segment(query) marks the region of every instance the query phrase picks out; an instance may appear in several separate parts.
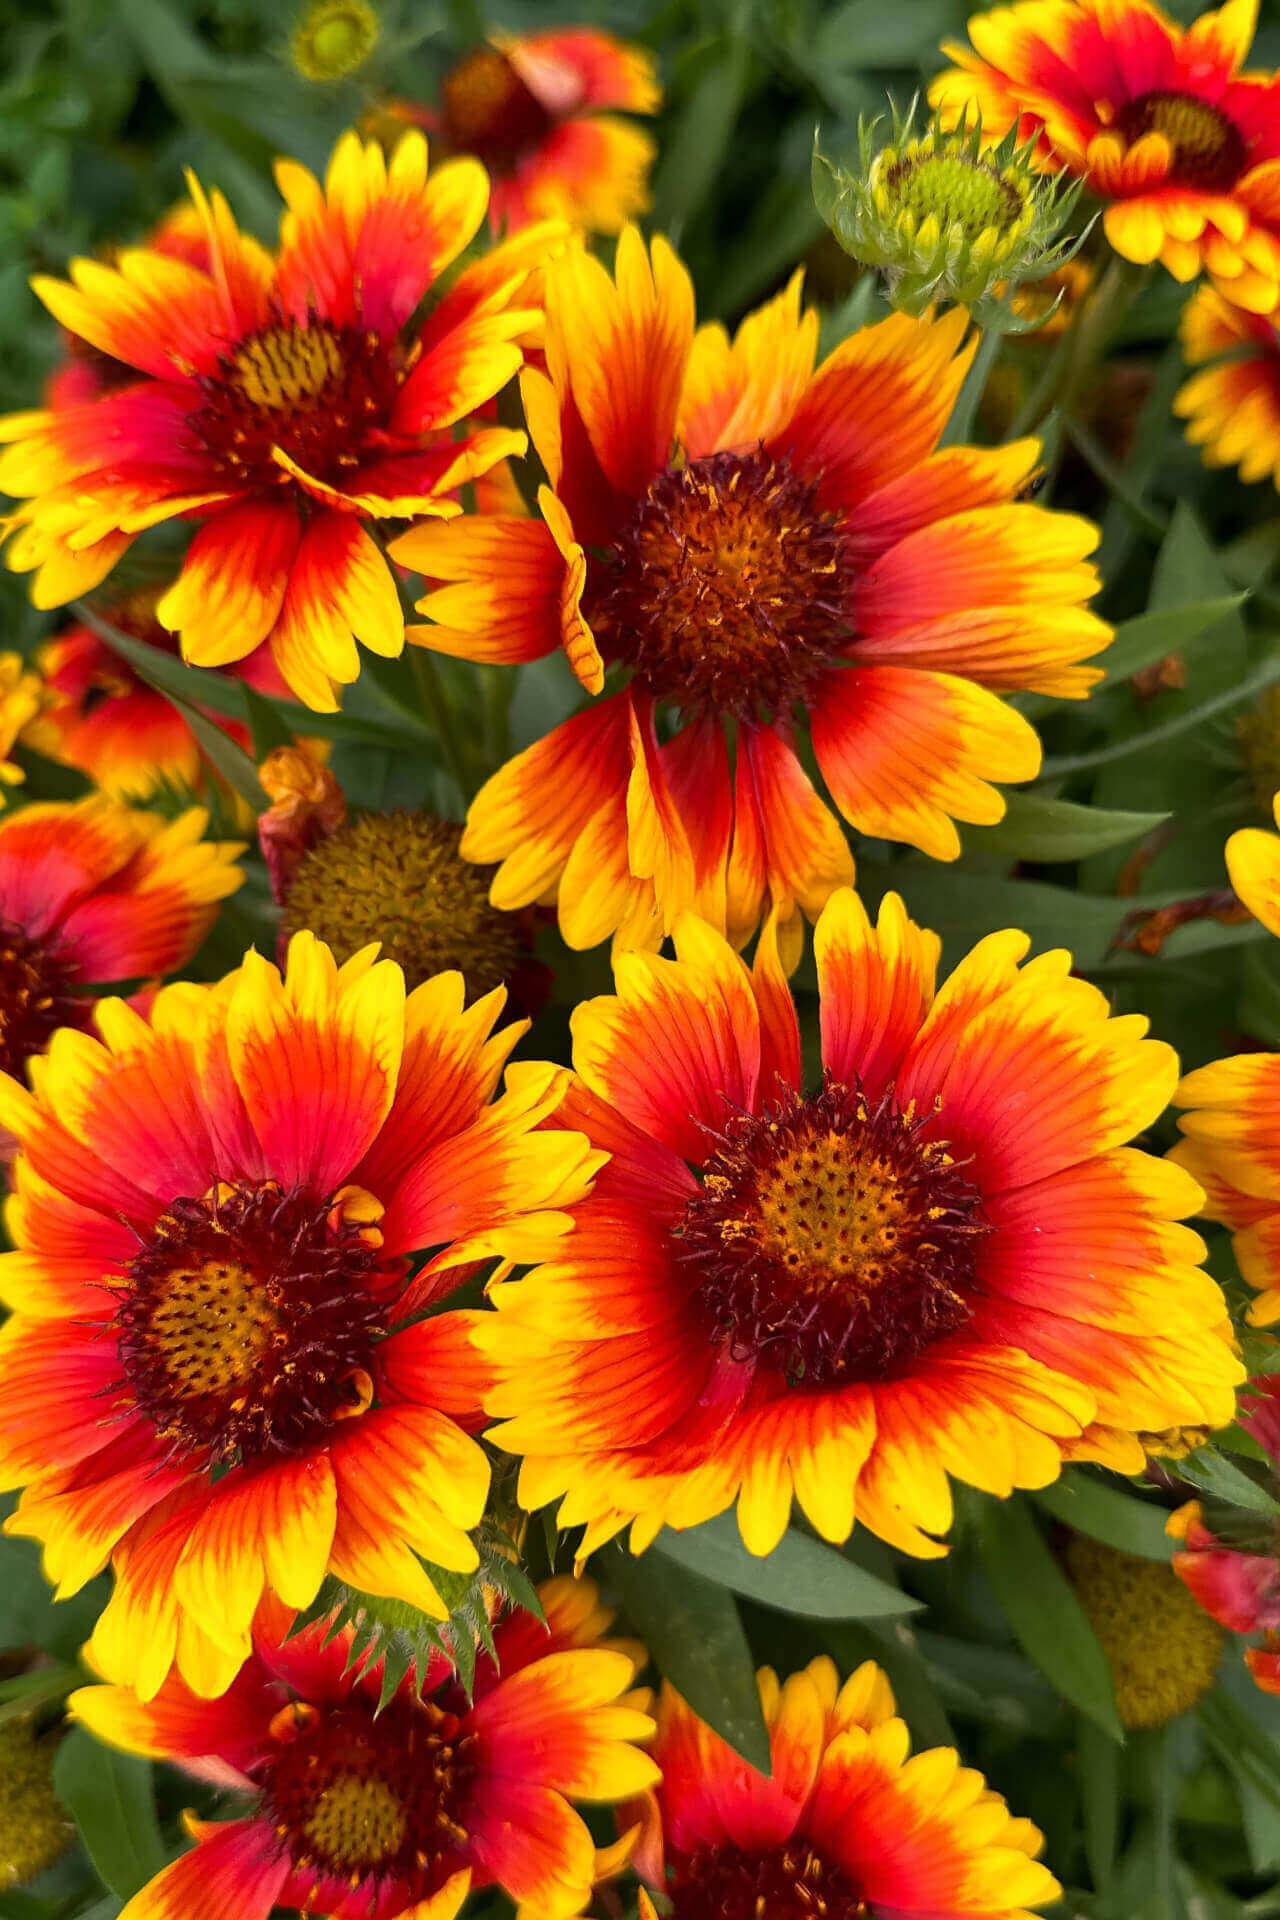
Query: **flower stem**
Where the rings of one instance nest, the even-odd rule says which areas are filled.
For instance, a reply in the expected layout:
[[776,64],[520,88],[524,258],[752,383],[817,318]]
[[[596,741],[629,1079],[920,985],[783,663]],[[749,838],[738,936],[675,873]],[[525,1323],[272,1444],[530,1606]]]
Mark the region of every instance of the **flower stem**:
[[1055,352],[1014,422],[1008,438],[1015,439],[1036,429],[1052,411],[1069,412],[1117,332],[1147,278],[1147,270],[1114,254],[1095,277],[1090,289],[1077,306]]
[[474,784],[454,714],[445,689],[429,652],[411,643],[407,649],[416,686],[424,713],[436,733],[445,762],[460,791],[464,804],[473,797]]

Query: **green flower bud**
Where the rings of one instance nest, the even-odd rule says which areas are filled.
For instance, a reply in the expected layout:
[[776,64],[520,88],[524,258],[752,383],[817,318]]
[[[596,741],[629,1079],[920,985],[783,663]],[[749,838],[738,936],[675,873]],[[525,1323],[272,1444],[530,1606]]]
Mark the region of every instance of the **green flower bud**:
[[380,28],[378,14],[366,0],[319,0],[301,16],[290,37],[290,56],[295,67],[305,79],[318,83],[336,82],[353,72],[365,62],[378,43]]

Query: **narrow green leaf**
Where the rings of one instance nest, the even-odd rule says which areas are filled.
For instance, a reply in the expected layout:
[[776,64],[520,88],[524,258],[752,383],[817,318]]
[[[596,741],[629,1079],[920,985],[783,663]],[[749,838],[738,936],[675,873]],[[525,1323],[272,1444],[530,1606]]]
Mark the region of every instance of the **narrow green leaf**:
[[1105,677],[1093,690],[1095,694],[1127,678],[1164,658],[1167,654],[1186,650],[1241,608],[1246,597],[1243,593],[1220,596],[1174,608],[1155,608],[1117,626],[1113,643],[1097,660],[1105,670]]
[[1089,1717],[1080,1714],[1077,1721],[1076,1748],[1078,1758],[1085,1851],[1095,1890],[1101,1895],[1107,1892],[1114,1877],[1121,1799],[1119,1772],[1120,1750],[1115,1741],[1102,1732]]
[[258,813],[264,811],[269,804],[252,759],[219,725],[186,701],[170,693],[166,696],[182,715],[193,734],[202,753],[218,775]]
[[1206,1447],[1173,1464],[1173,1469],[1180,1478],[1228,1505],[1274,1517],[1280,1514],[1280,1502],[1244,1469],[1211,1447]]
[[721,1586],[776,1609],[812,1618],[851,1619],[903,1615],[920,1610],[921,1604],[823,1544],[792,1528],[770,1556],[752,1556],[743,1544],[732,1511],[687,1532],[663,1531],[650,1550]]
[[654,184],[653,224],[660,230],[680,229],[699,208],[721,170],[728,145],[744,102],[750,62],[750,47],[741,31],[732,30],[709,51],[706,63],[672,128]]
[[1009,792],[1004,819],[992,826],[964,828],[965,851],[994,852],[1012,858],[1053,863],[1074,861],[1141,838],[1170,817],[1167,813],[1104,810],[1030,792]]
[[1075,1530],[1116,1549],[1149,1559],[1165,1561],[1170,1560],[1174,1546],[1165,1529],[1168,1509],[1083,1472],[1069,1469],[1058,1482],[1033,1494],[1034,1503]]
[[1124,1736],[1115,1705],[1112,1677],[1105,1655],[1074,1592],[1038,1530],[1029,1505],[1016,1497],[1005,1501],[990,1500],[983,1513],[978,1542],[982,1566],[1016,1640],[1059,1693],[1115,1741],[1123,1742]]
[[1190,729],[1198,728],[1217,714],[1231,709],[1280,679],[1280,649],[1271,649],[1246,674],[1231,685],[1184,709],[1164,722],[1111,741],[1098,748],[1075,754],[1047,757],[1041,767],[1042,778],[1055,779],[1077,772],[1096,768],[1165,744]]
[[280,703],[265,696],[247,682],[242,682],[243,700],[253,742],[254,757],[260,763],[273,749],[294,744],[295,735],[283,716]]
[[771,1753],[752,1658],[733,1597],[726,1589],[652,1551],[639,1559],[614,1546],[600,1557],[610,1580],[620,1588],[625,1609],[661,1673],[676,1687],[696,1713],[746,1761],[766,1775],[771,1771]]
[[166,1858],[155,1810],[151,1764],[134,1756],[117,1752],[95,1742],[83,1728],[73,1728],[61,1745],[55,1761],[54,1779],[57,1796],[74,1820],[85,1847],[104,1884],[121,1899],[129,1899],[160,1870]]

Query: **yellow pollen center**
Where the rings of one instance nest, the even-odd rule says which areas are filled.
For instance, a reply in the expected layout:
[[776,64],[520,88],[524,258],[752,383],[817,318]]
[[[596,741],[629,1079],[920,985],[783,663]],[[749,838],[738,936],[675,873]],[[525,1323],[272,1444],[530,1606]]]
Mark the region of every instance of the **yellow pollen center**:
[[343,373],[343,360],[339,344],[331,332],[320,326],[302,328],[292,325],[273,328],[246,340],[233,356],[234,380],[242,393],[253,405],[277,411],[316,399]]
[[280,1321],[272,1293],[250,1270],[236,1263],[207,1260],[197,1266],[175,1268],[167,1277],[164,1296],[157,1302],[150,1321],[153,1350],[167,1372],[174,1392],[183,1399],[228,1392],[253,1381],[262,1356],[279,1333]]
[[1229,117],[1213,102],[1174,90],[1154,90],[1125,103],[1116,116],[1117,127],[1130,146],[1149,134],[1160,134],[1171,149],[1171,181],[1204,192],[1228,191],[1248,164],[1248,150],[1244,136]]
[[407,1830],[407,1816],[401,1800],[385,1781],[375,1776],[342,1773],[320,1794],[304,1831],[322,1859],[342,1863],[354,1872],[372,1870],[401,1850]]
[[851,1282],[870,1291],[884,1282],[908,1209],[898,1178],[882,1158],[851,1153],[849,1135],[831,1131],[790,1147],[761,1179],[757,1191],[758,1218],[747,1223],[761,1251],[792,1269],[821,1269],[834,1283]]

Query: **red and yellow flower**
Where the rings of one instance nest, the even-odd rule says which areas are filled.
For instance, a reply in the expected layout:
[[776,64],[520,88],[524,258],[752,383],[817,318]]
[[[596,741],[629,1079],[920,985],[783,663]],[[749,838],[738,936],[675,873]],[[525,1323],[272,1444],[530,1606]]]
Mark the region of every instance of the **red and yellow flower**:
[[[93,626],[77,622],[43,646],[39,658],[45,690],[38,726],[32,730],[32,743],[50,757],[85,773],[103,791],[121,799],[144,800],[165,788],[197,792],[202,782],[204,765],[195,736],[178,706],[144,680]],[[103,609],[103,620],[129,636],[173,654],[174,638],[155,618],[160,590],[145,588]],[[240,663],[233,672],[265,695],[280,696],[288,692],[265,646]],[[223,715],[208,716],[243,747],[250,745],[249,729]]]
[[844,833],[807,774],[796,747],[796,715],[805,714],[818,768],[840,813],[863,833],[908,841],[945,860],[960,852],[955,820],[995,822],[1005,805],[993,782],[1033,778],[1042,757],[1035,729],[999,696],[1015,687],[1080,697],[1099,674],[1078,662],[1107,644],[1111,631],[1089,611],[1096,529],[1083,519],[1017,501],[1039,458],[1034,439],[993,450],[937,446],[972,355],[963,310],[936,322],[896,317],[852,335],[814,372],[817,313],[801,314],[799,278],[730,337],[716,324],[695,331],[691,280],[660,238],[651,252],[629,228],[619,240],[616,283],[585,253],[564,256],[547,272],[547,374],[527,372],[522,388],[530,431],[549,475],[540,521],[498,516],[409,532],[394,552],[440,585],[420,605],[434,624],[410,631],[416,642],[476,660],[516,663],[564,648],[592,703],[498,771],[473,803],[463,850],[470,859],[501,863],[491,897],[505,907],[555,899],[568,943],[656,944],[688,907],[741,945],[771,905],[799,936],[797,906],[812,917],[853,868]]
[[980,117],[984,133],[998,139],[1016,124],[1023,139],[1038,137],[1043,166],[1080,176],[1105,204],[1104,230],[1117,253],[1140,264],[1159,260],[1181,281],[1207,271],[1234,303],[1265,314],[1280,305],[1280,79],[1240,71],[1253,37],[1258,0],[1233,0],[1184,29],[1150,0],[1021,0],[970,18],[970,47],[946,41],[942,50],[957,63],[933,82],[928,98],[952,122]]
[[952,1520],[949,1474],[997,1495],[1054,1481],[1065,1457],[1142,1471],[1141,1431],[1230,1420],[1240,1371],[1220,1290],[1199,1265],[1204,1243],[1180,1222],[1201,1196],[1182,1170],[1124,1145],[1164,1110],[1177,1078],[1177,1059],[1137,1015],[1111,1019],[1106,999],[1056,951],[1019,966],[1030,942],[1018,931],[991,934],[935,989],[939,943],[887,895],[874,928],[853,891],[837,892],[815,933],[825,1075],[814,1092],[804,1091],[797,1018],[767,929],[753,975],[706,924],[688,915],[676,927],[676,961],[630,952],[616,961],[616,996],[583,1003],[573,1016],[577,1085],[556,1123],[581,1128],[610,1158],[553,1259],[521,1280],[498,1284],[477,1334],[495,1369],[485,1405],[500,1421],[492,1437],[522,1458],[520,1498],[530,1510],[561,1498],[560,1524],[585,1527],[584,1554],[628,1525],[637,1552],[664,1527],[694,1527],[733,1505],[748,1549],[766,1555],[786,1530],[794,1497],[823,1537],[841,1543],[859,1520],[907,1553],[936,1555]]
[[490,222],[495,233],[514,233],[536,221],[553,218],[588,233],[614,234],[649,206],[648,179],[656,148],[650,133],[618,114],[654,115],[662,103],[652,58],[645,51],[590,27],[564,27],[522,35],[495,33],[487,44],[470,52],[444,77],[438,106],[427,110],[401,99],[390,104],[391,113],[427,127],[449,152],[476,156],[491,177]]
[[194,807],[172,821],[97,797],[72,804],[28,805],[0,825],[0,1074],[20,1076],[60,1029],[87,1029],[99,995],[112,983],[132,983],[169,973],[189,962],[212,925],[220,902],[241,886],[240,844],[205,841],[208,813]]
[[509,1068],[505,1095],[490,1102],[505,1060],[525,1029],[515,1022],[494,1035],[501,990],[464,1011],[462,978],[444,973],[406,997],[401,969],[367,949],[340,969],[310,933],[295,936],[285,977],[254,952],[220,985],[163,987],[146,1020],[114,1000],[97,1008],[99,1036],[62,1029],[32,1071],[32,1091],[0,1077],[0,1119],[20,1141],[8,1221],[15,1250],[0,1259],[0,1293],[14,1311],[0,1338],[0,1387],[7,1409],[0,1449],[4,1485],[26,1488],[9,1529],[44,1541],[46,1573],[65,1595],[114,1559],[117,1586],[93,1639],[101,1670],[152,1695],[174,1662],[197,1693],[222,1692],[247,1653],[254,1610],[266,1590],[294,1608],[309,1605],[328,1570],[360,1591],[396,1597],[441,1618],[445,1610],[422,1562],[470,1573],[489,1480],[487,1457],[472,1437],[487,1371],[472,1345],[473,1313],[425,1313],[482,1263],[538,1260],[552,1253],[599,1158],[580,1135],[541,1129],[563,1094],[566,1072],[530,1062]]
[[1271,480],[1280,488],[1280,328],[1276,317],[1251,314],[1207,287],[1199,290],[1184,310],[1181,325],[1183,352],[1190,366],[1203,368],[1178,391],[1173,411],[1187,421],[1186,436],[1209,466],[1235,466],[1244,482]]
[[[858,1920],[871,1913],[906,1920],[1023,1920],[1062,1892],[1055,1878],[1037,1859],[1043,1837],[1029,1821],[1011,1816],[1004,1800],[951,1749],[938,1748],[910,1757],[910,1740],[884,1673],[868,1661],[840,1688],[834,1663],[822,1657],[781,1683],[768,1667],[757,1678],[772,1751],[771,1775],[758,1773],[731,1750],[667,1684],[661,1692],[654,1757],[662,1771],[662,1784],[644,1800],[644,1826],[634,1862],[650,1886],[668,1899],[673,1920],[767,1916],[769,1920]],[[654,1920],[654,1906],[642,1893],[641,1920]]]
[[471,1700],[442,1661],[424,1676],[408,1676],[380,1711],[381,1664],[353,1663],[350,1628],[325,1643],[325,1620],[288,1637],[289,1614],[272,1605],[262,1608],[250,1657],[222,1698],[208,1702],[173,1675],[148,1704],[124,1687],[94,1686],[74,1694],[71,1707],[94,1734],[131,1752],[175,1763],[200,1780],[249,1799],[237,1818],[219,1823],[189,1822],[197,1843],[128,1903],[123,1920],[182,1920],[215,1912],[219,1920],[265,1920],[278,1907],[358,1920],[454,1920],[472,1889],[499,1887],[529,1920],[569,1920],[586,1906],[596,1879],[618,1867],[631,1842],[599,1852],[572,1801],[616,1803],[651,1786],[657,1767],[635,1744],[652,1736],[647,1693],[631,1693],[635,1651],[603,1639],[611,1618],[590,1582],[559,1578],[540,1589],[547,1624],[511,1615],[495,1628],[496,1662],[482,1655]]
[[[1234,1255],[1243,1279],[1258,1292],[1247,1316],[1254,1326],[1270,1326],[1280,1320],[1280,1052],[1231,1055],[1185,1075],[1174,1094],[1175,1103],[1187,1109],[1178,1122],[1185,1137],[1168,1156],[1198,1181],[1204,1196],[1201,1213],[1232,1230]],[[1272,933],[1280,936],[1280,838],[1261,829],[1247,828],[1234,833],[1226,844],[1226,862],[1233,887],[1247,909]],[[1280,798],[1277,794],[1277,822],[1280,826]]]
[[542,227],[475,260],[440,290],[441,278],[478,233],[488,205],[488,181],[477,161],[461,159],[428,173],[425,139],[409,132],[391,158],[350,134],[338,143],[323,185],[293,161],[276,167],[287,210],[276,257],[238,230],[224,199],[193,190],[207,234],[209,270],[147,248],[124,252],[114,267],[79,259],[68,282],[38,278],[35,289],[61,324],[136,374],[130,382],[87,404],[10,417],[0,431],[12,444],[0,461],[0,487],[19,497],[7,563],[34,574],[33,600],[54,607],[96,586],[143,529],[180,516],[201,521],[178,577],[156,608],[161,624],[180,635],[184,658],[202,666],[228,665],[267,642],[284,680],[303,701],[327,711],[359,671],[358,642],[386,656],[402,650],[403,623],[395,580],[372,530],[382,521],[459,512],[453,491],[525,445],[522,433],[490,426],[454,439],[451,433],[515,373],[537,310],[513,305],[550,239]]

